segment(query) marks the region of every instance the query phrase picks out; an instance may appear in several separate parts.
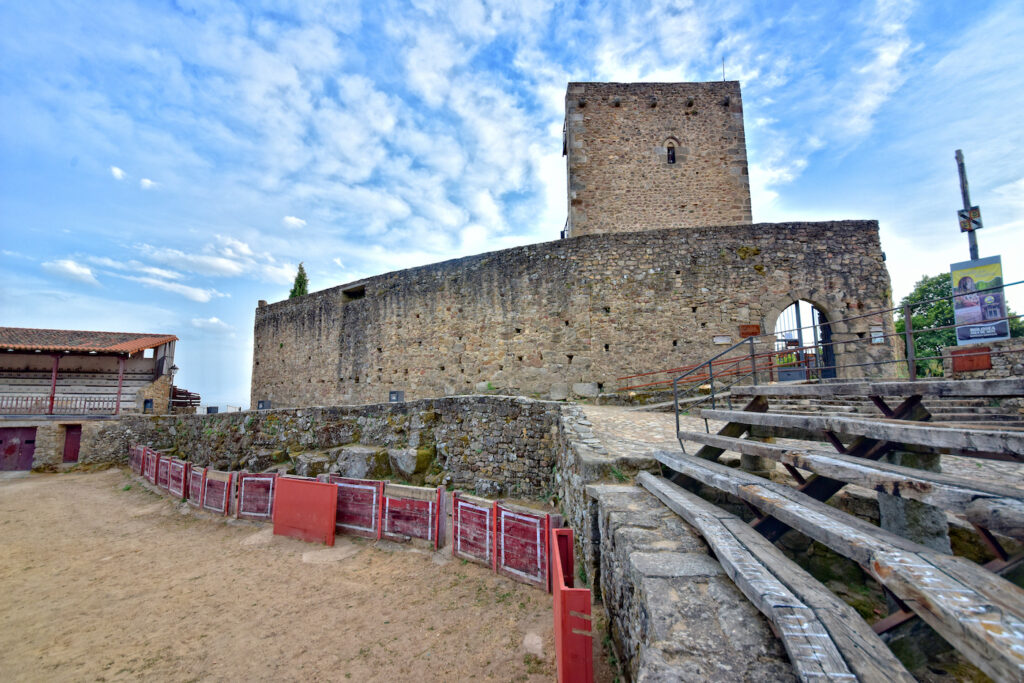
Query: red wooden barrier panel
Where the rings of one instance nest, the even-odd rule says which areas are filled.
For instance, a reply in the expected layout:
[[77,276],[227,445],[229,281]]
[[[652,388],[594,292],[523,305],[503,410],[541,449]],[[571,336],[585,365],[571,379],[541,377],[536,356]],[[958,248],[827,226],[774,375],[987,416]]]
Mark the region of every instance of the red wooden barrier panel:
[[185,497],[186,482],[189,464],[179,459],[170,459],[168,465],[168,482],[167,489],[170,494],[180,498]]
[[337,500],[336,505],[336,524],[338,532],[372,538],[381,538],[381,522],[384,482],[369,480],[347,478],[331,475],[328,480],[336,487]]
[[143,460],[145,451],[145,447],[138,444],[133,444],[130,448],[130,455],[129,462],[131,471],[137,475],[141,475],[143,471]]
[[551,529],[550,544],[550,561],[552,570],[554,629],[558,683],[592,683],[593,673],[591,615],[591,595],[589,589],[573,588],[574,547],[572,529]]
[[188,503],[197,507],[202,507],[202,500],[205,487],[206,468],[197,468],[193,466],[189,468],[188,477]]
[[281,476],[277,479],[273,513],[274,534],[290,536],[309,541],[322,541],[329,546],[334,546],[336,515],[338,507],[338,487],[334,484],[305,479]]
[[164,456],[160,456],[157,464],[156,485],[161,488],[166,489],[168,488],[169,465],[170,459]]
[[236,506],[236,518],[244,518],[262,521],[271,521],[274,499],[274,490],[277,477],[277,473],[254,473],[240,472],[238,476],[238,500]]
[[154,451],[147,447],[145,456],[146,462],[145,478],[152,484],[156,484],[157,464],[160,456]]
[[407,537],[419,538],[434,542],[435,549],[439,548],[439,540],[441,529],[440,521],[443,508],[443,486],[436,489],[393,484],[387,483],[383,491],[382,537],[401,540]]
[[227,516],[230,511],[230,504],[232,496],[233,472],[220,472],[207,468],[205,476],[201,508],[207,510]]
[[544,514],[498,502],[494,504],[496,521],[495,545],[494,554],[496,571],[512,578],[548,589],[548,542],[550,526],[550,515]]
[[485,499],[468,496],[457,491],[453,495],[453,541],[452,550],[453,556],[482,563],[494,567],[494,506],[492,502]]

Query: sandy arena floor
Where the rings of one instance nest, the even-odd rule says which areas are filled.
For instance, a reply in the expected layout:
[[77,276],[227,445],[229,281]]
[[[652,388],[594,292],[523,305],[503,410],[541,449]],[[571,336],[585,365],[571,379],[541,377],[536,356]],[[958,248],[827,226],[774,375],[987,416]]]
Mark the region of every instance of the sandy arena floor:
[[339,537],[333,549],[272,535],[268,526],[209,517],[147,490],[121,469],[85,474],[38,475],[0,481],[0,672],[2,680],[252,680],[459,681],[464,680],[549,681],[555,678],[550,595],[491,573],[487,568],[451,559],[449,548],[437,552]]

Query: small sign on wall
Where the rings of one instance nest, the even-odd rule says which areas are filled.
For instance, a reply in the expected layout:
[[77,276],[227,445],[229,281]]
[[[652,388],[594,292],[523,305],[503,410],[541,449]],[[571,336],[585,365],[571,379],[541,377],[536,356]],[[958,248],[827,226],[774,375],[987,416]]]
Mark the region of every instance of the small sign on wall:
[[870,328],[870,334],[871,344],[885,344],[885,339],[882,325],[872,325]]
[[391,390],[393,391],[389,391],[389,403],[399,403],[404,402],[404,391]]
[[739,334],[740,338],[746,338],[759,336],[761,333],[760,325],[756,324],[741,324],[739,327]]
[[715,335],[713,338],[713,343],[717,345],[728,345],[732,344],[732,337],[729,335]]

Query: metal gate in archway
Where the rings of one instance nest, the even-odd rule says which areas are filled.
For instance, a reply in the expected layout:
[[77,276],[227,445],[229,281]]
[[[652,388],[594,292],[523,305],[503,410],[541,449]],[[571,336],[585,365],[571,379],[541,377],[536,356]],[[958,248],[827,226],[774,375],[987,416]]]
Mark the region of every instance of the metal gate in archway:
[[788,381],[814,379],[828,379],[837,377],[834,345],[832,341],[832,329],[825,312],[808,302],[800,299],[781,312],[775,324],[776,375],[779,381]]

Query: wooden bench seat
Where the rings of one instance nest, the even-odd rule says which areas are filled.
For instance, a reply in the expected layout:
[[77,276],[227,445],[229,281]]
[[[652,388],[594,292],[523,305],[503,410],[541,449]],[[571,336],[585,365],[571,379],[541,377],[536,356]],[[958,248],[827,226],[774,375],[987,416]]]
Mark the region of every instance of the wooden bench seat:
[[961,477],[851,457],[836,453],[702,433],[698,432],[680,432],[678,437],[686,441],[749,455],[769,458],[783,464],[887,494],[917,500],[966,517],[971,522],[1014,538],[1024,540],[1024,487],[1003,486]]
[[657,451],[654,455],[667,468],[736,497],[859,564],[876,580],[887,588],[978,667],[997,680],[1024,680],[1024,591],[970,561],[937,552],[853,517],[786,486],[706,460],[669,451]]
[[932,448],[971,453],[1000,453],[1019,460],[1024,459],[1024,431],[1003,429],[971,429],[900,420],[881,418],[851,417],[844,415],[805,415],[729,410],[701,410],[702,418],[762,427],[780,427],[867,437],[873,439]]
[[904,397],[914,395],[942,397],[963,397],[967,398],[1019,396],[1024,395],[1024,379],[959,380],[889,381],[856,381],[829,383],[783,383],[764,385],[731,386],[730,391],[734,397],[799,397],[866,396],[895,396]]
[[857,613],[741,520],[662,478],[642,471],[637,481],[677,514],[696,528],[708,543],[727,574],[753,604],[774,624],[799,678],[804,681],[847,681],[851,680],[911,682],[915,680]]

